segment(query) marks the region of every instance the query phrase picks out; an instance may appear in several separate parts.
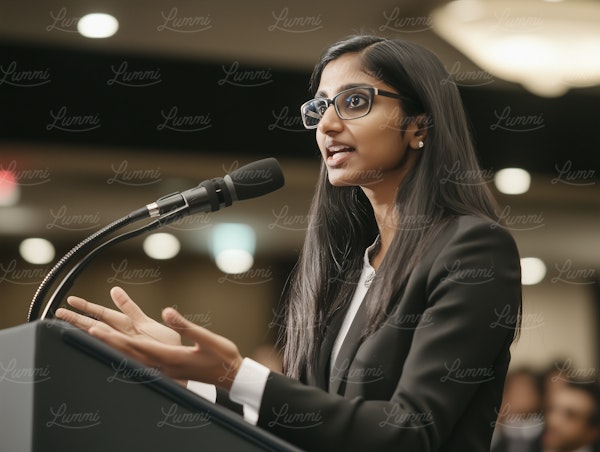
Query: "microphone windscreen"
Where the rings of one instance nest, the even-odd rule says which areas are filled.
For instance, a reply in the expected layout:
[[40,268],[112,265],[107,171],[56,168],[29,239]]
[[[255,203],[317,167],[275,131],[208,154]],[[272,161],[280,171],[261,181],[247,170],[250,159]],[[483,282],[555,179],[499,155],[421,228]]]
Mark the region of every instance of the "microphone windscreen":
[[229,175],[233,182],[238,200],[248,199],[267,194],[280,188],[284,185],[284,178],[282,170],[278,162],[275,158],[267,158],[250,163],[233,171]]

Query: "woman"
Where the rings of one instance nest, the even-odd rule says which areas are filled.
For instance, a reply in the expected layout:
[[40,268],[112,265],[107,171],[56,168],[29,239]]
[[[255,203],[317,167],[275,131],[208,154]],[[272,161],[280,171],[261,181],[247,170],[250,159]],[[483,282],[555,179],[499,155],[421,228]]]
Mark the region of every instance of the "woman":
[[[519,257],[513,239],[499,224],[493,201],[480,174],[459,95],[438,58],[416,44],[360,35],[331,46],[314,69],[310,87],[315,98],[302,106],[304,126],[316,129],[316,138],[323,160],[305,244],[289,290],[284,352],[285,377],[242,357],[233,343],[185,320],[171,308],[164,309],[163,318],[171,330],[147,318],[120,288],[111,292],[121,314],[71,296],[68,303],[99,320],[92,320],[63,309],[56,316],[79,326],[126,353],[178,379],[202,381],[219,387],[218,400],[229,398],[243,407],[245,418],[308,450],[488,451],[510,357],[509,348],[519,325],[502,323],[508,309],[516,319],[521,301]],[[449,169],[458,167],[474,179],[462,184],[448,180]],[[180,334],[196,343],[193,347],[180,346]]]

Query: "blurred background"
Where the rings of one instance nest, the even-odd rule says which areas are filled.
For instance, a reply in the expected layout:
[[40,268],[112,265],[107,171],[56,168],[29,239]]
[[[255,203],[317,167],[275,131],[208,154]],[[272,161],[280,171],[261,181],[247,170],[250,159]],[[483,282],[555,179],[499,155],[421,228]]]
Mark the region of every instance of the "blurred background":
[[[185,316],[234,340],[244,354],[272,359],[270,352],[282,320],[278,316],[281,291],[301,248],[307,224],[307,214],[320,162],[313,131],[303,130],[297,107],[308,98],[308,81],[312,67],[326,46],[353,33],[369,33],[417,42],[437,53],[460,89],[471,124],[485,178],[502,207],[501,215],[517,241],[523,259],[524,306],[522,335],[514,350],[513,367],[572,369],[570,374],[595,378],[600,360],[597,331],[600,323],[598,276],[600,265],[600,164],[600,4],[595,1],[387,1],[230,1],[2,0],[0,18],[0,329],[24,324],[34,291],[55,262],[79,241],[114,220],[171,192],[187,189],[259,158],[276,157],[285,171],[286,187],[262,198],[240,202],[220,212],[192,216],[161,229],[161,235],[148,235],[117,245],[95,260],[78,279],[71,292],[110,306],[109,288],[120,284],[151,316],[158,317],[165,306],[176,306]],[[116,33],[103,39],[83,36],[104,31],[84,28],[81,18],[91,13],[107,13],[119,21]],[[447,168],[447,178],[439,183],[465,184],[471,177],[459,168]],[[498,327],[515,312],[498,313]]]

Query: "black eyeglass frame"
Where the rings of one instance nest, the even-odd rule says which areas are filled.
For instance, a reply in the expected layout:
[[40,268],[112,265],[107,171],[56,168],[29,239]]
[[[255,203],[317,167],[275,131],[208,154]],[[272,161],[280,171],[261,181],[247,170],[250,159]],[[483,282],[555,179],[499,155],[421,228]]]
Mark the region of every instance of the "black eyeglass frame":
[[[318,113],[314,110],[310,110],[305,107],[316,101],[325,102],[324,113],[332,104],[338,117],[343,120],[349,120],[361,118],[369,114],[373,104],[374,97],[378,95],[401,100],[403,99],[402,95],[370,86],[356,86],[341,91],[331,98],[323,98],[319,97],[309,100],[300,106],[300,111],[303,124],[306,129],[312,129],[317,128],[323,115]],[[357,116],[352,116],[351,118],[345,117],[340,112],[336,101],[340,96],[355,90],[365,90],[370,93],[369,98],[369,103],[366,112],[361,113]],[[308,124],[306,119],[307,113],[312,113],[311,119],[319,119],[315,124]]]

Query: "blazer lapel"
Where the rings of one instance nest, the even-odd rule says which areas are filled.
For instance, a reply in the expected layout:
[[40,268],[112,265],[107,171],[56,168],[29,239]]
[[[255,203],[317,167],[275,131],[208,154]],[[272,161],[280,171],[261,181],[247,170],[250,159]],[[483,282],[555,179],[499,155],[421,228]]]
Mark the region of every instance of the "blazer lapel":
[[330,323],[327,327],[319,352],[316,368],[315,382],[317,386],[325,390],[328,389],[330,361],[332,349],[338,333],[349,306],[349,302],[346,305],[341,307],[334,315]]
[[[347,373],[350,366],[362,341],[365,326],[366,316],[366,304],[362,303],[355,316],[341,347],[332,369],[331,375],[329,377],[329,393],[338,393],[342,395],[345,389],[345,385]],[[329,367],[327,366],[327,371],[329,375]],[[331,354],[331,347],[329,352]]]

